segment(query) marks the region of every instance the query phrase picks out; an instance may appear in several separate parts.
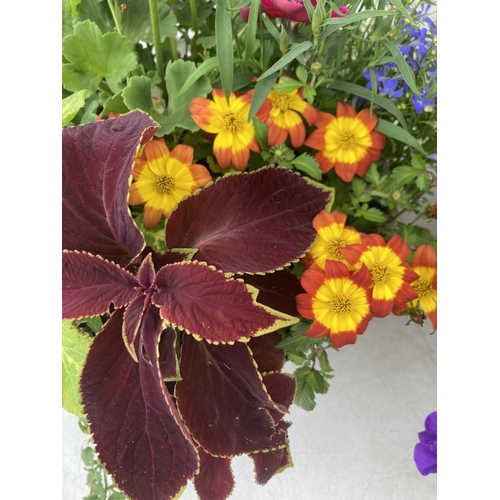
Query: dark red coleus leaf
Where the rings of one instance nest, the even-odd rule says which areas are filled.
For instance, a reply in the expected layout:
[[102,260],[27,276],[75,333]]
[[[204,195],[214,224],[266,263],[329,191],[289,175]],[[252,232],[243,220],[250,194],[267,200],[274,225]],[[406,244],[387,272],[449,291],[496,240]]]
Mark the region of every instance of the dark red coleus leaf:
[[133,360],[125,347],[122,337],[123,310],[116,311],[95,339],[90,349],[81,378],[82,400],[99,456],[116,483],[126,494],[135,500],[164,500],[174,498],[198,469],[198,453],[167,391],[161,375],[156,350],[150,344],[156,344],[163,328],[161,319],[156,308],[152,306],[144,317],[139,334],[141,339],[149,338],[147,350],[149,362],[141,355],[138,363]]
[[190,335],[185,335],[181,351],[180,370],[182,379],[176,384],[176,395],[179,412],[196,442],[210,454],[225,457],[232,457],[240,454],[281,448],[285,446],[286,432],[283,427],[276,425],[268,410],[275,410],[281,408],[272,401],[266,391],[248,348],[245,344],[237,342],[233,345],[212,345],[202,341],[198,341]]
[[119,117],[75,127],[70,127],[63,130],[62,145],[63,149],[62,180],[62,237],[63,249],[83,251],[98,255],[124,266],[140,253],[144,245],[144,239],[140,230],[135,224],[129,212],[127,202],[131,172],[135,156],[139,147],[152,137],[159,126],[146,114],[137,110]]
[[297,259],[306,252],[317,234],[312,225],[312,220],[327,204],[328,194],[288,170],[279,168],[264,168],[254,172],[226,176],[196,195],[180,203],[168,220],[166,228],[166,241],[168,248],[197,248],[196,259],[215,266],[223,271],[247,273],[268,272],[284,266]]
[[296,295],[300,294],[305,292],[301,285],[298,276],[285,269],[263,275],[245,275],[243,278],[246,283],[251,285],[259,290],[258,301],[262,304],[292,316],[299,316],[296,306]]
[[159,350],[159,363],[161,374],[163,379],[173,379],[178,377],[178,364],[176,352],[176,347],[177,335],[174,329],[170,327],[168,327],[162,332],[158,348]]
[[[296,387],[296,379],[293,375],[276,372],[263,374],[263,381],[267,391],[272,400],[283,408],[288,410],[292,403],[294,398]],[[284,416],[283,412],[271,409],[269,410],[276,423],[280,422]]]
[[259,372],[263,373],[268,372],[281,370],[285,361],[285,351],[274,346],[284,339],[280,332],[273,332],[268,334],[250,339],[248,345],[252,352],[254,360],[257,364]]
[[113,263],[101,258],[84,253],[64,251],[62,258],[63,262],[62,275],[63,303],[62,312],[64,319],[72,319],[103,314],[109,310],[111,302],[117,308],[123,307],[139,296],[141,292],[135,290],[140,284],[133,275]]
[[194,485],[200,500],[225,500],[231,493],[234,487],[234,477],[232,473],[231,466],[229,458],[217,457],[212,456],[206,453],[202,448],[198,448],[200,459],[200,468],[199,472],[194,479]]
[[230,342],[241,339],[246,339],[296,323],[298,319],[283,314],[256,303],[247,285],[207,266],[194,262],[183,262],[165,266],[157,273],[155,286],[158,291],[152,295],[152,302],[160,307],[160,315],[172,325],[180,327],[199,338],[203,338],[211,342]]
[[265,485],[273,476],[289,467],[294,466],[291,458],[289,445],[287,447],[265,453],[250,454],[254,462],[255,472],[255,479],[258,484]]

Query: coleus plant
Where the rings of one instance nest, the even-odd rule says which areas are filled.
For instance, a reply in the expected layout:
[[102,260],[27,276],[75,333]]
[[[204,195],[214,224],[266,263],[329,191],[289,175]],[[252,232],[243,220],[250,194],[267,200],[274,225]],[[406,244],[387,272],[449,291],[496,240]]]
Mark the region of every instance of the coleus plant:
[[135,111],[119,117],[63,130],[63,318],[72,320],[106,314],[110,316],[90,347],[80,381],[82,401],[99,457],[120,488],[134,500],[153,500],[177,498],[191,479],[201,500],[227,499],[234,485],[230,462],[235,455],[247,454],[254,460],[257,483],[264,484],[276,473],[292,465],[287,433],[290,423],[283,419],[295,396],[295,378],[281,372],[285,359],[284,351],[275,347],[282,337],[279,330],[299,321],[294,297],[303,291],[297,277],[285,268],[305,254],[316,236],[311,220],[329,203],[331,190],[317,186],[283,168],[268,167],[249,173],[226,175],[181,202],[167,221],[165,235],[167,250],[163,253],[146,246],[144,236],[132,217],[127,204],[131,173],[139,147],[152,138],[158,126],[146,113]]

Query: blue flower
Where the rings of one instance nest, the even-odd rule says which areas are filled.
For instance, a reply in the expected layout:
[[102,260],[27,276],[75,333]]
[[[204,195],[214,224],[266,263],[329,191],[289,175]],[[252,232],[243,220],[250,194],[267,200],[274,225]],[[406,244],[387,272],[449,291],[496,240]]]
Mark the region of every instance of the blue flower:
[[411,98],[414,109],[417,114],[421,114],[424,111],[429,111],[429,109],[424,109],[427,107],[433,107],[435,103],[434,99],[429,98],[427,90],[423,90],[420,96],[414,94]]
[[437,473],[437,412],[435,411],[428,415],[425,421],[425,431],[418,433],[419,441],[416,445],[414,451],[414,457],[415,463],[419,471],[423,475],[427,475],[431,473]]

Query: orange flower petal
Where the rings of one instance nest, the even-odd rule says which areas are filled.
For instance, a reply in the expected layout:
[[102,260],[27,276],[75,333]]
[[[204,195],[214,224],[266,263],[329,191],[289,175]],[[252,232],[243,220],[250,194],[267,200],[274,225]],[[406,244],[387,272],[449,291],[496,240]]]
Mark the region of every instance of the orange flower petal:
[[315,320],[310,327],[304,334],[305,336],[313,338],[320,338],[326,336],[330,333],[328,328],[323,325],[316,320]]
[[437,261],[436,254],[433,247],[429,245],[421,245],[416,250],[413,258],[412,265],[414,267],[420,267],[437,268]]
[[320,166],[320,169],[323,174],[327,173],[329,171],[334,167],[334,163],[328,158],[324,155],[322,151],[319,151],[314,157]]
[[348,117],[355,118],[356,116],[356,112],[353,106],[347,103],[346,103],[339,101],[337,104],[337,117]]
[[407,282],[403,282],[400,289],[397,292],[394,299],[394,304],[397,305],[402,304],[406,304],[417,299],[418,299],[418,295],[414,289]]
[[196,188],[201,187],[212,181],[212,178],[209,171],[205,166],[198,164],[193,164],[189,166],[189,168]]
[[147,229],[152,229],[156,227],[160,220],[163,213],[162,209],[157,209],[147,205],[144,208],[144,227]]
[[309,294],[313,296],[317,293],[318,289],[322,286],[326,278],[324,274],[320,272],[313,270],[309,269],[304,271],[300,279],[300,283],[304,290]]
[[371,133],[372,144],[372,148],[376,150],[380,150],[384,149],[386,142],[386,136],[378,131],[374,129]]
[[320,128],[312,132],[305,140],[304,145],[310,147],[319,151],[324,151],[326,147],[326,143],[325,139],[326,129],[324,128]]
[[191,165],[193,160],[194,151],[192,147],[190,146],[180,144],[175,146],[170,154],[170,158],[175,158],[180,162],[185,165]]
[[344,345],[355,344],[357,337],[357,331],[343,331],[336,333],[330,333],[330,338],[332,343],[336,348],[340,348],[344,346]]
[[345,182],[351,182],[353,178],[356,173],[357,167],[357,163],[350,164],[337,162],[336,160],[335,165],[335,171],[338,176]]
[[337,278],[344,277],[346,278],[350,276],[350,272],[346,265],[338,261],[327,260],[325,264],[325,274],[327,279]]
[[371,310],[374,316],[380,318],[388,316],[391,312],[393,308],[394,304],[393,300],[380,299],[372,298]]
[[288,136],[288,131],[280,126],[273,122],[269,126],[268,141],[268,145],[271,147],[281,144],[285,143]]
[[312,297],[307,294],[300,294],[296,296],[296,304],[297,310],[301,316],[307,319],[314,319],[314,315],[312,307]]
[[399,235],[395,235],[388,241],[386,246],[392,250],[401,260],[403,263],[407,258],[411,250],[409,246]]
[[368,153],[357,161],[357,166],[356,173],[358,176],[363,178],[374,160],[368,150],[367,152]]
[[362,121],[370,133],[373,130],[377,124],[378,120],[377,116],[374,113],[370,114],[370,109],[366,108],[362,110],[357,114],[357,118]]
[[314,125],[318,128],[323,128],[328,126],[328,125],[336,120],[336,117],[329,113],[318,111],[316,121],[315,119]]

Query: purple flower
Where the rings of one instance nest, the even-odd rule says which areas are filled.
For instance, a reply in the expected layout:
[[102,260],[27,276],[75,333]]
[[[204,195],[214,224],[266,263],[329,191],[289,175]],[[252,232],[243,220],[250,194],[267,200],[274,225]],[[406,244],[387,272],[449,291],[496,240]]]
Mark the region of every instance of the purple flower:
[[427,475],[431,473],[437,473],[437,410],[428,415],[425,421],[425,431],[421,432],[418,434],[420,442],[416,444],[414,451],[414,458],[417,468],[422,475]]
[[434,99],[429,98],[428,93],[424,88],[420,96],[414,94],[411,98],[414,109],[417,114],[421,114],[424,111],[431,111],[435,103]]

